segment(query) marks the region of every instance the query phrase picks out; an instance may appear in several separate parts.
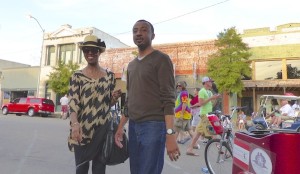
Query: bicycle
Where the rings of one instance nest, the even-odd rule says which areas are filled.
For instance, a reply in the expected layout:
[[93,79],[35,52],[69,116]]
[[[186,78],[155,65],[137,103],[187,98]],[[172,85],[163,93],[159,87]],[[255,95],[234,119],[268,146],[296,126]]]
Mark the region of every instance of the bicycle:
[[[216,111],[208,114],[209,121],[210,120],[214,120],[212,121],[211,122],[213,127],[217,135],[220,135],[220,138],[217,138],[209,140],[205,148],[205,153],[204,151],[206,165],[208,169],[211,174],[224,174],[224,173],[228,174],[232,172],[232,164],[233,158],[232,160],[233,152],[233,140],[234,136],[232,132],[233,128],[233,123],[232,125],[231,119],[235,112],[236,111],[246,107],[234,107],[233,106],[231,115],[223,115],[220,111]],[[210,118],[210,117],[214,117],[215,118]]]

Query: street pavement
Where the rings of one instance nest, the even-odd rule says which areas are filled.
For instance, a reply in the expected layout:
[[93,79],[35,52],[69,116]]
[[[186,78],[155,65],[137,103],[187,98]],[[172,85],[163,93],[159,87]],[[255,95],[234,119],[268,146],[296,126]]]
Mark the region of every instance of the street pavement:
[[[57,118],[31,117],[25,116],[17,116],[13,114],[5,115],[0,114],[0,174],[75,174],[75,165],[73,153],[68,150],[67,143],[67,139],[69,131],[69,120],[64,120]],[[165,162],[162,174],[201,174],[201,168],[205,167],[204,152],[205,145],[201,144],[200,150],[194,150],[201,156],[188,156],[185,154],[187,146],[190,142],[189,141],[183,145],[179,144],[181,155],[178,161],[174,162],[170,161],[167,155],[165,155]],[[113,166],[107,166],[107,174],[115,174],[119,173],[126,174],[130,174],[129,167],[129,162],[128,159],[125,163]]]

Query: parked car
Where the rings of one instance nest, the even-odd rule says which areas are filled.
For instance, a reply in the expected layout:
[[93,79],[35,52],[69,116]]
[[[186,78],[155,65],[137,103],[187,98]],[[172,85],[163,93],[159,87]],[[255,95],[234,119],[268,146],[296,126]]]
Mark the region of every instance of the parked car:
[[14,113],[19,116],[25,114],[23,115],[33,116],[39,114],[42,116],[46,117],[53,113],[54,113],[55,107],[54,103],[52,100],[44,98],[40,98],[29,97],[25,98],[17,98],[9,103],[3,105],[2,108],[2,114],[5,115],[9,114],[10,113]]

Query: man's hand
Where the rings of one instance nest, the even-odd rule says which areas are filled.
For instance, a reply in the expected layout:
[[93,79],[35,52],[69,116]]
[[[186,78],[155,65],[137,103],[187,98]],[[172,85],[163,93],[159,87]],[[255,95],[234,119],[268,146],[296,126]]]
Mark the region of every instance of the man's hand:
[[221,94],[216,94],[211,97],[213,101],[214,100],[217,99],[221,97]]
[[123,141],[123,134],[124,132],[122,127],[118,127],[118,128],[115,134],[115,142],[118,147],[122,148],[123,146],[124,145],[120,142]]
[[181,156],[180,151],[177,144],[175,135],[166,135],[166,145],[167,153],[171,161],[177,161],[177,159],[178,161],[180,154]]
[[125,132],[123,131],[124,127],[124,126],[128,120],[128,118],[123,115],[122,114],[120,121],[120,122],[118,126],[118,128],[115,134],[115,142],[118,147],[122,148],[123,146],[121,142],[122,140],[123,142],[123,135]]

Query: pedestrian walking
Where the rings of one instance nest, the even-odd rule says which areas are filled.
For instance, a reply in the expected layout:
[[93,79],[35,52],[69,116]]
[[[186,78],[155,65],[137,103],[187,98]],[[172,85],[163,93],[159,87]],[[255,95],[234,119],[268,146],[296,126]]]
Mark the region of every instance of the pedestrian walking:
[[193,132],[197,131],[196,130],[196,127],[198,124],[200,120],[200,106],[197,104],[199,103],[198,94],[200,90],[200,88],[195,88],[194,91],[194,96],[190,102],[192,115],[192,120],[191,124]]
[[66,93],[60,100],[61,108],[61,117],[62,119],[66,119],[67,118],[68,110],[68,103],[69,101]]
[[[180,81],[176,86],[177,90],[179,90],[180,91],[177,97],[175,104],[175,132],[176,138],[178,143],[183,144],[187,141],[193,137],[193,135],[190,124],[192,116],[191,112],[189,94],[186,88],[187,85],[185,81]],[[190,137],[185,138],[183,135],[184,135],[184,132],[188,132],[188,133]],[[183,132],[180,137],[180,139],[178,139],[179,137],[179,133],[180,133]]]
[[220,95],[218,94],[213,95],[213,93],[211,92],[213,80],[206,76],[202,78],[202,83],[204,87],[200,90],[198,95],[199,97],[200,112],[200,116],[201,120],[196,128],[197,132],[193,137],[191,144],[188,146],[186,154],[192,156],[198,156],[200,155],[193,152],[193,148],[195,145],[200,136],[202,136],[208,138],[212,136],[211,132],[208,129],[211,125],[207,117],[207,113],[212,112],[213,106],[213,101],[214,101],[220,97]]

